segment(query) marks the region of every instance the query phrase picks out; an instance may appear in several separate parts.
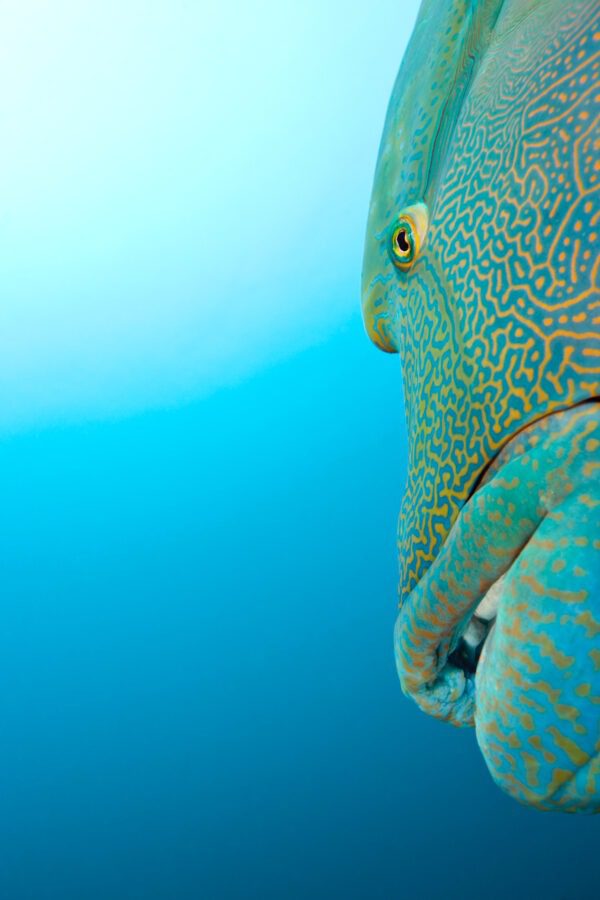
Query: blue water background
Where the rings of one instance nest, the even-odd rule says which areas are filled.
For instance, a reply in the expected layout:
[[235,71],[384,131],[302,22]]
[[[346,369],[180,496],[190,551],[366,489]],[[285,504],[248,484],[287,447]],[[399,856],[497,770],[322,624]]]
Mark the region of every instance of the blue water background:
[[[293,139],[304,143],[322,182],[294,166],[281,166],[263,200],[273,211],[287,170],[306,200],[302,211],[287,207],[288,239],[266,248],[252,277],[233,260],[219,287],[222,310],[202,319],[205,292],[218,289],[216,275],[196,270],[203,239],[215,224],[206,209],[181,211],[186,188],[177,182],[172,213],[147,246],[141,222],[152,215],[152,194],[143,210],[116,186],[99,221],[87,210],[88,235],[106,234],[83,255],[57,205],[59,181],[73,191],[71,211],[82,210],[65,165],[53,192],[38,199],[51,247],[34,240],[42,225],[32,218],[3,226],[15,254],[4,252],[5,320],[12,342],[0,370],[3,385],[0,529],[3,601],[0,634],[0,897],[10,900],[266,898],[543,898],[571,900],[598,896],[598,822],[538,814],[517,806],[493,787],[470,731],[458,731],[423,716],[399,691],[391,651],[396,588],[395,526],[407,461],[399,366],[369,346],[357,314],[360,247],[371,174],[385,102],[410,22],[397,21],[405,7],[383,2],[384,10],[334,3],[327,13],[308,3],[291,73],[280,67],[283,94],[303,95],[298,83],[308,33],[322,50],[313,82],[335,77],[339,117],[316,149],[309,127],[314,104],[321,123],[335,114],[313,87]],[[200,18],[199,6],[147,4],[176,37]],[[12,183],[4,188],[16,217],[20,195],[33,217],[36,199],[14,151],[21,192]],[[233,356],[223,340],[211,369],[201,367],[216,322],[233,331]],[[238,227],[260,246],[254,225],[228,206],[226,244]],[[261,321],[261,353],[251,349],[253,315]],[[278,155],[256,126],[255,142],[270,160]],[[364,83],[361,103],[343,93],[359,77]],[[159,194],[177,167],[167,152]],[[93,194],[102,175],[94,168],[82,181]],[[261,27],[276,5],[255,4]],[[346,141],[376,127],[355,150]],[[334,169],[340,173],[329,193],[322,187]],[[337,34],[339,46],[332,61],[325,51]],[[267,52],[258,33],[256,55]],[[349,109],[359,116],[348,131]]]

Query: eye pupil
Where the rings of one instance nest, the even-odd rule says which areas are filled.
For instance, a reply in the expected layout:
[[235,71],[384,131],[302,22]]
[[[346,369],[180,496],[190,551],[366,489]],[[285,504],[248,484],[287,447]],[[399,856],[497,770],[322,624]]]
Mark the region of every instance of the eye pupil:
[[407,238],[405,229],[400,229],[397,234],[396,238],[396,242],[397,246],[401,252],[405,253],[409,251],[410,247]]
[[412,222],[400,219],[392,235],[390,248],[393,260],[398,267],[402,269],[407,269],[411,266],[415,253],[415,236]]

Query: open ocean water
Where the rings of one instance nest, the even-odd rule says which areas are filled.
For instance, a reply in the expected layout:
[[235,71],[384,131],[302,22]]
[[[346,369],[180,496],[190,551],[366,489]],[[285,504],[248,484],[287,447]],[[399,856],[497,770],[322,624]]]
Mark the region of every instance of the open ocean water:
[[582,900],[599,896],[598,821],[546,815],[521,808],[493,787],[472,734],[429,719],[400,694],[391,651],[397,576],[395,526],[407,464],[399,365],[369,346],[358,312],[362,236],[374,161],[388,93],[416,12],[415,4],[309,4],[286,11],[277,3],[34,3],[3,4],[0,114],[6,132],[0,213],[0,565],[3,601],[0,628],[0,897],[4,900],[208,900],[290,898]]

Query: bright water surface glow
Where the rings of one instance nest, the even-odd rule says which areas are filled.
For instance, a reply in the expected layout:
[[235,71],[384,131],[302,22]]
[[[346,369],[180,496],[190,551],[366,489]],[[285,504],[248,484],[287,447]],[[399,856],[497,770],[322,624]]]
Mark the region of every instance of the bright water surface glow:
[[200,396],[325,337],[357,308],[364,222],[376,152],[389,89],[416,12],[410,5],[400,17],[397,3],[383,2],[375,16],[369,4],[252,2],[110,1],[101,2],[23,0],[0,4],[0,119],[2,126],[0,201],[0,429],[123,413]]

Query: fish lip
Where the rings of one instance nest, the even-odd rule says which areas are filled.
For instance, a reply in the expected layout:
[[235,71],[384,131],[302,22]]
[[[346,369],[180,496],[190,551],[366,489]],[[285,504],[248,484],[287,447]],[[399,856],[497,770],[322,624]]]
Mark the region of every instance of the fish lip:
[[[538,442],[540,434],[553,429],[552,425],[539,431],[536,427],[540,421],[581,406],[599,403],[599,397],[589,397],[577,402],[553,409],[536,418],[511,435],[489,462],[474,485],[455,522],[438,551],[432,565],[402,603],[396,624],[397,664],[403,688],[424,710],[437,717],[447,719],[458,725],[473,724],[475,711],[475,687],[479,661],[492,632],[497,616],[502,607],[503,583],[532,535],[523,536],[523,545],[516,544],[506,564],[496,570],[495,580],[490,583],[486,577],[487,590],[481,595],[484,584],[479,580],[479,589],[461,597],[459,579],[452,574],[452,582],[446,573],[453,564],[453,548],[448,549],[448,558],[442,562],[442,569],[432,575],[430,585],[427,580],[432,569],[447,546],[450,535],[458,525],[468,503],[494,477]],[[466,647],[470,625],[478,626],[481,619],[481,639]],[[449,589],[456,602],[445,603],[440,593]],[[515,443],[517,435],[529,428],[533,429],[531,435]],[[462,693],[456,676],[462,677]],[[468,534],[471,524],[467,520],[466,527]]]
[[[527,421],[514,431],[507,435],[504,441],[485,464],[477,477],[460,510],[459,515],[464,507],[472,498],[488,481],[495,473],[495,467],[503,453],[517,438],[529,429],[543,421],[555,415],[584,405],[588,403],[600,403],[600,396],[593,395],[565,405],[560,405],[538,415],[534,419]],[[444,546],[447,535],[436,557]]]
[[[493,630],[500,601],[500,585],[505,573],[499,575],[476,605],[466,612],[459,608],[440,625],[432,621],[429,612],[425,618],[432,630],[431,640],[425,637],[423,647],[425,657],[434,663],[432,680],[426,680],[411,661],[412,651],[404,651],[403,633],[408,620],[422,612],[426,600],[421,594],[424,588],[423,582],[445,548],[453,528],[449,530],[428,570],[402,602],[396,623],[395,636],[399,649],[396,653],[396,660],[403,690],[427,713],[457,726],[473,726],[475,722],[475,708],[477,669],[486,644]],[[468,503],[485,482],[481,476],[461,507],[453,527],[457,524]],[[480,614],[491,592],[497,594],[492,608],[487,610],[484,616]],[[479,630],[480,640],[472,641],[472,633]],[[410,627],[405,631],[409,642],[413,641]],[[494,462],[501,451],[497,451],[489,465]],[[417,650],[417,656],[423,658],[422,650]]]
[[[431,679],[426,681],[417,676],[417,683],[414,682],[415,669],[405,665],[402,650],[396,649],[396,662],[403,691],[425,712],[435,718],[441,719],[459,727],[473,727],[475,723],[478,668],[488,642],[494,630],[500,597],[499,586],[503,579],[502,574],[490,587],[476,608],[464,621],[459,614],[451,624],[449,632],[440,631],[432,644],[430,655],[434,668]],[[493,616],[484,622],[477,614],[481,605],[494,589],[498,600]],[[395,643],[401,647],[403,633],[406,627],[402,608],[396,621]],[[475,626],[480,632],[480,639],[474,642],[465,637]]]

